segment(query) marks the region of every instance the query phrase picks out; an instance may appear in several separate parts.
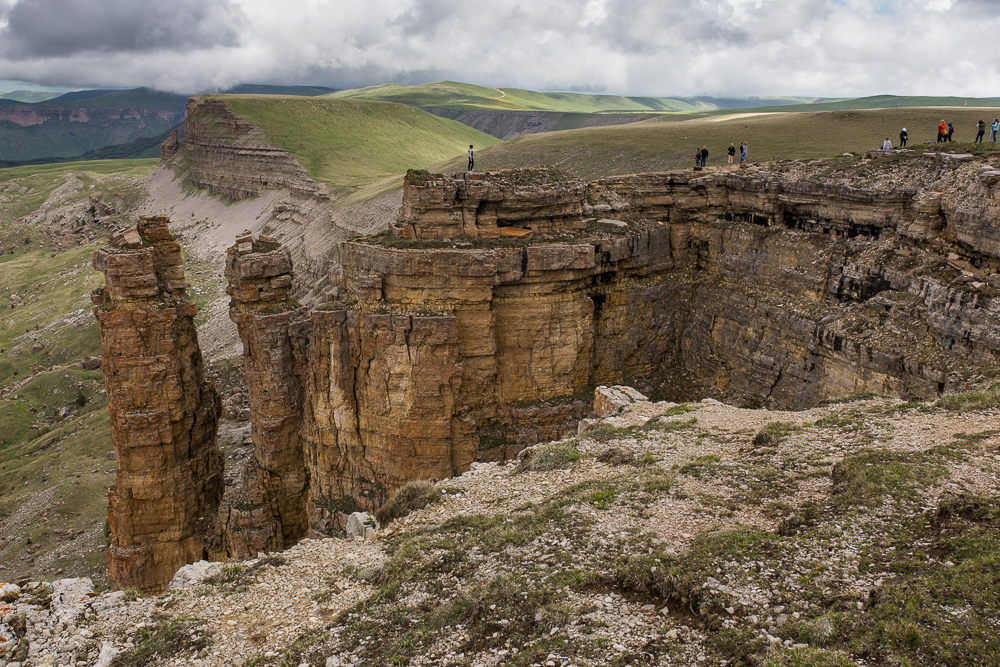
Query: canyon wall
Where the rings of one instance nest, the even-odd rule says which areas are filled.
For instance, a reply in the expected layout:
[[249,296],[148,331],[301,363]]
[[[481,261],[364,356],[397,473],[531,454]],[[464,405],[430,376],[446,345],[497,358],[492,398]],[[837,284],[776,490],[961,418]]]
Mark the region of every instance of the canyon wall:
[[[338,530],[347,512],[378,507],[407,481],[459,475],[475,460],[508,460],[529,444],[561,436],[587,414],[595,385],[625,383],[659,399],[690,400],[710,396],[737,403],[795,408],[865,392],[922,400],[987,382],[1000,356],[1000,170],[965,156],[889,154],[841,168],[793,163],[762,170],[637,174],[586,183],[542,170],[450,176],[411,172],[393,232],[340,243],[331,261],[334,299],[309,311],[290,298],[293,275],[291,253],[272,238],[243,234],[226,256],[232,316],[243,340],[255,451],[239,488],[229,490],[204,548],[215,559],[285,548],[303,537]],[[181,288],[130,272],[108,272],[107,304],[132,303],[116,293],[120,285],[146,290],[140,313]],[[147,235],[135,247],[118,244],[98,266],[154,250],[167,241]],[[112,522],[115,544],[132,544],[135,526]],[[160,269],[164,279],[180,280],[173,258]],[[106,372],[113,369],[114,345],[106,350]],[[129,342],[117,356],[137,355]]]
[[108,492],[111,541],[108,551],[109,574],[117,587],[163,591],[179,567],[204,557],[210,548],[206,537],[216,533],[215,519],[223,489],[223,463],[215,442],[220,403],[213,386],[205,379],[193,320],[196,308],[187,295],[179,243],[170,237],[166,218],[143,219],[136,228],[113,237],[109,246],[95,252],[94,267],[106,275],[106,286],[93,292],[95,311],[100,327],[103,367],[117,468],[116,485]]
[[306,499],[307,479],[299,433],[302,420],[302,376],[304,372],[309,320],[305,309],[289,298],[293,281],[291,257],[288,250],[266,236],[256,241],[246,232],[227,253],[226,271],[231,299],[230,316],[237,326],[244,350],[244,361],[252,427],[253,455],[244,470],[240,487],[227,497],[223,507],[223,542],[227,557],[250,557],[261,551],[276,551],[292,545],[307,534]]

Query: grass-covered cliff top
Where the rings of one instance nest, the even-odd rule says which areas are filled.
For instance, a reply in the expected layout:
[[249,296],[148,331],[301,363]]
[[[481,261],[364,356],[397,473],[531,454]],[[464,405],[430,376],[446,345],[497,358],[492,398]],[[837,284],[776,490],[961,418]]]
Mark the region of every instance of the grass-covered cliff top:
[[[989,122],[1000,113],[1000,109],[895,108],[868,110],[830,111],[811,113],[744,113],[684,120],[684,116],[666,115],[659,119],[629,124],[527,135],[477,153],[477,169],[487,170],[552,166],[573,175],[596,179],[604,176],[693,167],[695,150],[707,145],[709,152],[709,168],[727,164],[726,150],[731,142],[737,150],[736,164],[741,140],[749,143],[748,162],[755,163],[786,159],[810,159],[838,157],[845,153],[860,154],[879,147],[887,136],[896,147],[900,128],[907,127],[910,140],[908,148],[921,148],[928,142],[935,146],[937,123],[943,118],[954,123],[953,143],[940,145],[946,149],[964,153],[981,146],[971,143],[976,137],[975,122],[981,118]],[[457,158],[434,166],[435,171],[447,172],[464,170],[464,159]],[[982,145],[982,150],[992,152],[995,145]]]
[[311,178],[337,188],[350,190],[405,173],[409,169],[420,169],[454,156],[464,159],[470,143],[478,150],[497,144],[499,140],[456,122],[434,116],[414,107],[386,102],[273,96],[217,96],[228,103],[233,112],[260,127],[270,142],[294,155],[303,164]]

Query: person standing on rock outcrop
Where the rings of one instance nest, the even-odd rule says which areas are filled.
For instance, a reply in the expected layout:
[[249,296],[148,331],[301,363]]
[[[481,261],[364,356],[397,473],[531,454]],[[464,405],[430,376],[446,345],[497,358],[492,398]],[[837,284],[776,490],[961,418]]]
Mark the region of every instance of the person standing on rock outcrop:
[[943,143],[945,140],[946,131],[947,127],[946,121],[942,119],[937,127],[938,135],[937,139],[937,143]]
[[985,132],[986,125],[984,120],[981,119],[977,121],[977,134],[974,143],[981,143],[984,136]]
[[996,144],[997,142],[997,134],[1000,129],[1000,119],[995,118],[992,124],[991,129],[991,133],[990,142]]
[[907,129],[904,127],[901,131],[899,137],[899,147],[901,148],[905,147],[907,143],[908,137]]
[[473,145],[470,145],[468,151],[468,171],[470,174],[473,170],[474,164],[474,158]]
[[701,166],[703,167],[707,166],[707,161],[709,154],[707,146],[703,146],[700,151]]
[[740,165],[744,166],[746,162],[747,154],[748,150],[748,146],[747,142],[743,141],[740,147]]
[[946,136],[947,138],[947,142],[952,142],[952,137],[954,130],[953,123],[949,121],[947,124],[947,131]]
[[734,161],[734,158],[736,151],[735,147],[733,143],[731,143],[728,149],[728,164],[732,165]]

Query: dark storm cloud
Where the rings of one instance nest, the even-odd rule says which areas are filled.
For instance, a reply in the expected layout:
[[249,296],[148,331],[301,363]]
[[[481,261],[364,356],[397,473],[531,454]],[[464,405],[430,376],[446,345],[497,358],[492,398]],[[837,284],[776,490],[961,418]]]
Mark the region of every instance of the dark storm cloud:
[[154,50],[181,50],[237,45],[241,30],[247,26],[242,11],[229,0],[173,0],[169,2],[145,0],[22,0],[12,5],[8,4],[2,17],[6,23],[0,32],[0,51],[7,57],[20,59],[60,57],[83,52],[140,52]]
[[155,4],[146,0],[0,0],[0,79],[18,79],[56,86],[115,87],[146,85],[178,92],[217,90],[239,82],[308,83],[346,87],[392,81],[408,84],[447,78],[486,86],[672,96],[935,94],[988,96],[1000,88],[1000,72],[990,55],[1000,29],[1000,3],[995,0],[484,0],[182,0]]

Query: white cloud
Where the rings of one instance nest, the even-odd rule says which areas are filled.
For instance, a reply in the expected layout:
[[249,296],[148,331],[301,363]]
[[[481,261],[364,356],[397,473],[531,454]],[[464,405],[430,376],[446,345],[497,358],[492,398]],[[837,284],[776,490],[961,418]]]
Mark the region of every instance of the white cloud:
[[344,87],[389,81],[416,82],[448,78],[490,86],[650,95],[758,95],[807,94],[842,96],[883,93],[991,96],[1000,92],[1000,71],[989,54],[1000,24],[993,0],[925,0],[921,3],[871,0],[531,0],[303,0],[278,4],[270,0],[178,0],[167,5],[141,0],[0,0],[0,78],[30,80],[43,84],[85,87],[149,85],[178,92],[218,89],[240,82],[308,83]]

